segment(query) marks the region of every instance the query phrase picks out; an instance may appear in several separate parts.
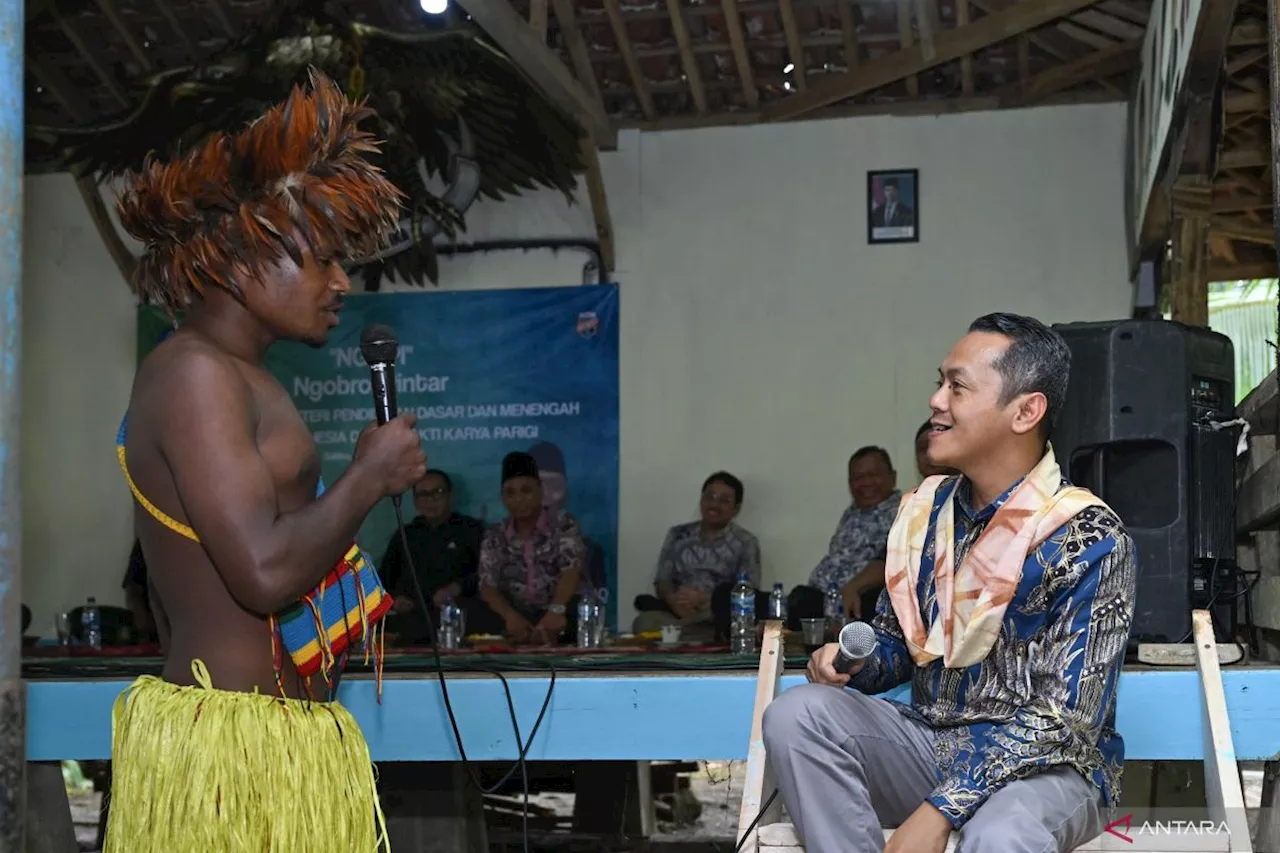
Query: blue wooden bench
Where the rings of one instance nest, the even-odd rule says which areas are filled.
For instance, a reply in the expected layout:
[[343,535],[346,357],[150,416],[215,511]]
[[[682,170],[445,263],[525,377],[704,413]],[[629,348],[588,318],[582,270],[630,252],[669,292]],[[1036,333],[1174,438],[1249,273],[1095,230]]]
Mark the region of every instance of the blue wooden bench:
[[[1237,760],[1275,758],[1274,749],[1256,755],[1236,753],[1234,731],[1246,724],[1251,732],[1261,726],[1273,732],[1280,714],[1280,670],[1267,668],[1268,700],[1247,713],[1248,720],[1228,718],[1227,685],[1242,671],[1232,671],[1224,683],[1208,611],[1196,611],[1193,618],[1197,677],[1188,680],[1189,671],[1125,670],[1121,682],[1116,725],[1126,740],[1126,759],[1144,760],[1198,759],[1204,762],[1209,815],[1214,828],[1200,827],[1193,833],[1157,827],[1130,826],[1124,837],[1109,832],[1077,849],[1077,853],[1101,851],[1136,851],[1140,853],[1252,853]],[[780,821],[781,805],[777,798],[769,805],[765,796],[775,790],[762,738],[763,713],[782,685],[782,623],[766,623],[762,645],[739,826],[739,839],[750,832],[741,849],[746,853],[800,853],[804,847],[791,824]],[[1144,695],[1141,708],[1126,702],[1127,695],[1139,691]],[[1198,726],[1188,726],[1188,708],[1197,708]],[[953,852],[959,837],[954,833],[946,850]],[[1237,683],[1236,688],[1248,691],[1248,686]],[[886,840],[894,830],[886,829]]]

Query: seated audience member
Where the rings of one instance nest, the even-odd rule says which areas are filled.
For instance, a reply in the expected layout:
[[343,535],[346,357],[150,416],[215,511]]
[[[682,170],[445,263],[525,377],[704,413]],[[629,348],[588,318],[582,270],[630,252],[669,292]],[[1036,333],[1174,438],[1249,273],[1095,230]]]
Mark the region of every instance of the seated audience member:
[[952,469],[932,464],[928,458],[929,433],[932,428],[930,422],[926,421],[919,428],[915,436],[915,458],[918,472],[922,480],[934,475],[951,476],[958,473]]
[[884,562],[889,530],[898,511],[902,493],[896,490],[896,475],[888,453],[880,447],[868,446],[855,451],[848,463],[848,482],[852,503],[844,512],[829,545],[829,550],[812,572],[807,586],[796,587],[789,597],[788,616],[794,628],[802,618],[821,618],[824,614],[824,599],[828,584],[834,584],[840,591],[846,613],[857,619],[869,619],[874,615],[876,602],[884,585]]
[[[700,503],[701,520],[671,527],[660,552],[655,581],[656,595],[639,595],[634,605],[639,612],[632,626],[635,632],[655,631],[668,624],[712,627],[717,637],[727,636],[729,619],[729,597],[732,586],[740,573],[746,572],[753,586],[759,588],[761,573],[760,545],[756,537],[732,521],[740,512],[744,494],[743,482],[728,472],[717,472],[704,482]],[[769,594],[757,590],[757,614],[763,615]]]
[[482,544],[479,569],[481,601],[502,620],[505,634],[514,641],[553,644],[574,630],[576,601],[586,549],[575,518],[564,511],[552,512],[543,508],[542,487],[536,462],[528,453],[509,453],[502,463],[502,500],[510,517],[488,528]]
[[[568,489],[567,468],[563,452],[556,444],[548,442],[537,442],[528,451],[538,465],[539,475],[543,488],[543,503],[545,508],[554,514],[566,509],[569,494]],[[603,550],[599,544],[584,535],[587,555],[583,578],[584,588],[599,589],[606,587],[607,583]]]
[[132,625],[140,642],[153,641],[157,635],[157,628],[150,604],[150,595],[147,566],[142,551],[140,540],[135,539],[122,585],[125,592],[126,605],[132,616]]
[[[836,644],[815,651],[806,672],[810,683],[785,692],[772,703],[764,716],[763,737],[784,803],[809,853],[942,853],[953,829],[961,833],[958,850],[1039,853],[1073,850],[1104,830],[1107,809],[1117,803],[1124,743],[1114,727],[1115,698],[1136,599],[1134,545],[1118,517],[1090,492],[1065,483],[1047,438],[1066,395],[1070,352],[1060,335],[1031,318],[1000,314],[978,318],[941,364],[939,389],[931,398],[930,460],[962,472],[911,492],[889,536],[887,587],[873,624],[879,645],[850,675],[835,672]],[[913,685],[909,707],[873,696],[908,681]],[[886,845],[881,825],[899,827]]]
[[[453,483],[445,472],[431,468],[413,488],[414,506],[418,514],[405,528],[405,535],[422,593],[432,611],[428,617],[434,620],[440,606],[451,596],[462,609],[477,595],[479,580],[477,572],[483,529],[480,521],[453,511]],[[430,641],[430,632],[417,603],[413,582],[399,533],[395,531],[390,538],[379,566],[385,587],[391,591],[395,602],[387,629],[410,643]],[[468,618],[467,630],[471,633],[487,633],[501,631],[501,623],[475,624]]]

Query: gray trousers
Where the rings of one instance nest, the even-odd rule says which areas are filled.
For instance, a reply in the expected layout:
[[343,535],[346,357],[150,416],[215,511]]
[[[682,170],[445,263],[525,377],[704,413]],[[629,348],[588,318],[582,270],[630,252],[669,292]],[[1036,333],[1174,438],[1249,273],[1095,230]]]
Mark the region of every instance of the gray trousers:
[[[884,847],[883,826],[899,826],[925,801],[940,779],[933,752],[934,736],[931,727],[902,715],[889,701],[830,686],[807,684],[784,692],[767,707],[762,730],[769,763],[777,778],[780,795],[808,853],[880,853]],[[996,791],[961,829],[957,853],[1065,853],[1101,834],[1105,826],[1104,807],[1099,791],[1072,768],[1061,767],[1009,784]]]

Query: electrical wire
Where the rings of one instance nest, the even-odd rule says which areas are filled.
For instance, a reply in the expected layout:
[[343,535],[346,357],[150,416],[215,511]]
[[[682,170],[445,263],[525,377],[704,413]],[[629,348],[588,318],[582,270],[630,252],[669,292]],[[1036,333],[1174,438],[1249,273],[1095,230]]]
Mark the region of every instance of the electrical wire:
[[416,602],[428,627],[435,665],[445,707],[460,756],[472,784],[484,795],[495,793],[508,782],[516,771],[520,771],[522,787],[522,840],[524,853],[529,853],[529,784],[526,756],[549,708],[556,682],[556,669],[549,661],[550,682],[538,715],[530,732],[527,742],[523,740],[508,679],[499,670],[477,667],[478,670],[496,676],[501,682],[509,712],[518,750],[518,757],[499,781],[489,788],[484,786],[466,753],[455,714],[450,701],[444,667],[440,654],[437,627],[422,590],[405,530],[399,495],[392,498],[401,545],[408,567]]
[[742,849],[744,845],[778,795],[779,791],[775,788],[763,805],[736,845],[734,853],[739,853]]

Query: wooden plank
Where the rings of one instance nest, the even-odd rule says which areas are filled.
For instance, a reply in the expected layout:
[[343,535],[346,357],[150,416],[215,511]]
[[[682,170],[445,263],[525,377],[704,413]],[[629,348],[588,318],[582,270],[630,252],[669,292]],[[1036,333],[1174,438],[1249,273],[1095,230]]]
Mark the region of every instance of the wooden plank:
[[812,85],[806,94],[789,97],[762,112],[763,121],[777,121],[795,118],[822,107],[886,85],[1030,30],[1089,5],[1096,0],[1045,0],[1039,3],[1015,5],[1004,11],[989,15],[965,27],[944,31],[934,40],[935,56],[927,61],[920,46],[894,53],[839,75],[833,75]]
[[547,96],[550,100],[570,115],[585,121],[598,144],[610,149],[616,145],[616,136],[604,109],[570,73],[568,69],[529,24],[523,20],[507,0],[459,0],[460,5],[474,20]]
[[1205,758],[1204,762],[1209,814],[1213,822],[1228,826],[1232,853],[1252,853],[1250,834],[1224,689],[1216,648],[1214,628],[1209,610],[1195,610],[1193,614],[1193,631],[1197,652],[1197,666],[1200,676],[1204,714]]
[[708,109],[706,91],[692,47],[692,43],[683,14],[681,0],[666,0],[671,27],[678,47],[685,76],[698,114],[705,114]]
[[[748,750],[746,777],[744,781],[737,836],[741,839],[760,813],[766,788],[773,790],[768,784],[767,760],[763,738],[763,717],[766,709],[777,694],[785,661],[782,642],[782,623],[778,621],[766,621],[764,625],[751,725],[751,732]],[[761,827],[777,823],[767,813],[761,818],[757,829],[741,848],[744,853],[755,853]],[[770,812],[776,813],[776,808],[771,806]]]
[[602,112],[604,111],[603,102],[588,50],[575,14],[573,0],[551,0],[560,29],[565,39],[578,81],[586,90]]
[[[898,0],[898,30],[900,47],[901,51],[910,50],[914,40],[911,19],[911,8],[907,0]],[[919,97],[919,80],[918,75],[912,74],[906,77],[906,87],[909,98]],[[920,55],[924,61],[930,61],[933,56],[926,56],[925,48],[921,44]],[[930,53],[936,55],[936,50],[932,50],[932,44]]]
[[802,93],[808,89],[807,69],[801,35],[791,0],[779,0],[779,12],[782,22],[788,49],[790,60],[794,67],[792,74],[797,90]]
[[1280,454],[1275,454],[1245,479],[1241,486],[1237,506],[1236,525],[1238,533],[1245,533],[1275,525],[1280,519]]
[[601,282],[612,281],[612,274],[616,267],[615,245],[613,232],[605,187],[596,146],[588,133],[581,137],[582,154],[586,167],[585,177],[603,268],[601,272]]
[[935,54],[934,39],[941,30],[938,8],[938,0],[915,0],[915,6],[917,26],[920,36],[922,54],[926,59],[931,60]]
[[1108,48],[1114,44],[1114,40],[1085,28],[1069,22],[1061,22],[1055,27],[1058,31],[1077,41],[1099,50]]
[[1021,87],[1015,84],[1008,87],[1007,106],[1027,106],[1050,95],[1095,79],[1099,76],[1110,76],[1134,68],[1139,62],[1141,46],[1139,42],[1128,42],[1086,55],[1075,60],[1053,67],[1034,76]]
[[[722,7],[732,51],[739,76],[746,104],[751,110],[759,106],[759,92],[757,87],[742,25],[741,16],[737,0],[721,0]],[[842,28],[846,17],[852,21],[848,0],[840,0],[839,5],[842,10]],[[607,0],[616,4],[617,0]],[[846,40],[850,31],[846,30]]]
[[155,72],[155,66],[151,59],[143,50],[141,46],[121,17],[112,0],[96,0],[97,5],[112,26],[123,39],[129,51],[138,63],[147,73]]
[[603,4],[609,19],[615,38],[616,44],[632,82],[633,89],[646,119],[653,120],[656,116],[655,106],[645,77],[628,34],[626,23],[620,7],[619,0],[603,0]]
[[[971,54],[966,54],[960,59],[962,93],[965,97],[974,95],[973,59]],[[957,28],[965,28],[970,22],[969,0],[955,0],[955,10],[957,22]]]
[[[1256,435],[1274,436],[1280,426],[1278,416],[1280,412],[1280,384],[1277,380],[1277,373],[1274,368],[1256,387],[1252,389],[1236,407],[1237,415],[1247,420]],[[1263,275],[1234,275],[1213,280],[1239,280],[1270,277]],[[1247,267],[1236,267],[1228,271],[1235,273],[1258,271]]]
[[1207,276],[1209,217],[1212,207],[1212,186],[1204,176],[1188,176],[1178,180],[1173,189],[1173,201],[1175,212],[1175,236],[1173,250],[1172,284],[1173,320],[1189,325],[1208,326],[1208,299]]
[[39,55],[29,54],[26,58],[26,66],[41,85],[46,88],[53,97],[61,103],[73,121],[80,123],[85,115],[89,115],[89,109],[78,88],[65,77],[56,66],[46,63]]
[[548,26],[549,14],[549,0],[531,0],[529,12],[529,25],[541,38],[545,43]]
[[[866,116],[940,116],[1002,109],[1006,107],[997,95],[984,95],[968,98],[959,97],[946,99],[926,98],[910,101],[859,103],[846,103],[820,109],[808,114],[808,119],[819,120]],[[680,115],[663,117],[653,121],[634,119],[620,119],[617,123],[618,129],[637,129],[652,132],[661,132],[699,128],[753,125],[766,121],[760,110],[736,110],[700,115]],[[1074,105],[1124,102],[1124,98],[1107,92],[1091,91],[1087,92],[1071,91],[1044,99],[1039,105]]]
[[71,22],[61,16],[56,7],[50,6],[50,13],[66,38],[90,67],[98,78],[122,107],[129,108],[131,104],[122,88],[113,76],[90,49]]
[[1270,101],[1267,92],[1237,92],[1227,95],[1224,99],[1224,109],[1228,114],[1251,113],[1260,113],[1268,111],[1270,107]]
[[[1251,168],[1258,168],[1269,165],[1271,161],[1272,153],[1260,147],[1225,150],[1218,158],[1218,170],[1227,170]],[[1266,277],[1274,277],[1277,271],[1273,269]]]
[[[1267,0],[1269,41],[1269,123],[1270,127],[1272,164],[1279,162],[1276,158],[1280,156],[1280,44],[1276,44],[1280,36],[1280,0]],[[1277,209],[1276,201],[1280,199],[1280,169],[1271,168],[1273,211]],[[1273,225],[1277,238],[1273,245],[1280,246],[1280,217],[1273,214]]]
[[1280,850],[1280,761],[1267,761],[1264,767],[1264,779],[1262,789],[1258,827],[1256,833],[1256,846],[1259,851],[1273,851]]
[[[1197,649],[1193,643],[1140,643],[1138,649],[1138,659],[1141,663],[1154,666],[1192,666],[1196,664]],[[1229,665],[1237,663],[1243,659],[1243,650],[1240,645],[1235,643],[1227,644],[1217,644],[1217,657],[1220,665]]]
[[135,275],[138,260],[124,242],[112,221],[102,197],[98,184],[93,176],[85,175],[76,179],[76,185],[87,208],[93,223],[126,284],[131,290],[136,292]]

